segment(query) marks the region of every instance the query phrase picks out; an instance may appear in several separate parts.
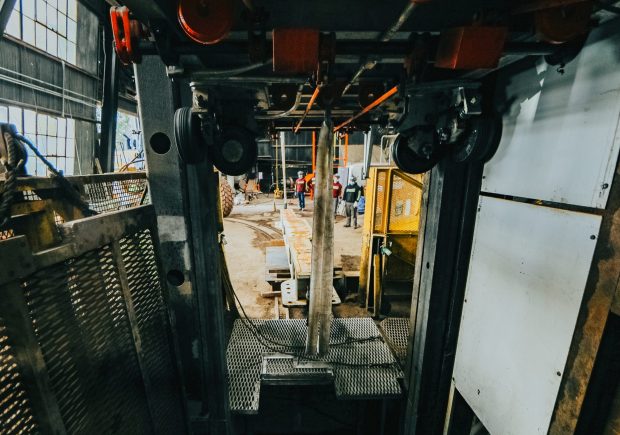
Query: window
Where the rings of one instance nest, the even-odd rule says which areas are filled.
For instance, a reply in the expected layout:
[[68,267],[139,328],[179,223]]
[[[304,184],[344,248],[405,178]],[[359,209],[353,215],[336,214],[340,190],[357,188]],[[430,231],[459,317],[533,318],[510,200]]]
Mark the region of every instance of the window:
[[77,0],[17,0],[15,7],[7,25],[6,33],[67,62],[72,64],[76,64],[77,18]]
[[[39,150],[55,167],[66,175],[73,175],[75,163],[75,120],[45,115],[34,111],[12,106],[0,106],[0,122],[8,122],[16,125],[17,129],[21,132],[37,146]],[[47,167],[28,148],[28,158],[26,167],[28,175],[44,176],[48,175]]]

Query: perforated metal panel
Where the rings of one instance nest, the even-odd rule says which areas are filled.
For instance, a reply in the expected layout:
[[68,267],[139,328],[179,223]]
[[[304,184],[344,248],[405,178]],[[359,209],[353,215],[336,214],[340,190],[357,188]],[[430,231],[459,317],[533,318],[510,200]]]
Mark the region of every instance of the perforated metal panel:
[[19,369],[4,321],[0,316],[0,433],[8,435],[37,433],[39,430],[32,411],[27,393],[23,386]]
[[121,250],[136,317],[141,337],[141,347],[144,359],[144,371],[150,385],[149,398],[152,404],[153,416],[158,434],[178,433],[184,429],[183,417],[184,413],[182,409],[176,369],[171,355],[170,342],[166,329],[161,326],[167,322],[166,313],[151,234],[150,230],[145,230],[120,240]]
[[387,181],[386,170],[377,170],[376,191],[375,207],[374,224],[374,231],[381,231],[383,224],[383,211],[385,207],[386,181]]
[[146,179],[131,179],[127,180],[111,181],[88,184],[85,185],[85,190],[87,194],[90,208],[99,212],[104,212],[134,207],[148,202],[148,198],[146,195],[146,189],[147,183]]
[[0,293],[4,297],[0,308],[0,433],[70,433],[82,434],[117,433],[137,434],[152,433],[186,433],[188,428],[170,326],[152,238],[156,218],[151,205],[59,224],[64,243],[33,255],[24,236],[16,236],[0,242],[3,263],[0,269]]
[[380,322],[380,328],[388,344],[399,360],[403,364],[406,358],[407,352],[409,329],[409,318],[387,318]]
[[418,231],[421,205],[422,192],[420,188],[415,185],[409,180],[394,173],[392,177],[389,223],[388,224],[388,231],[393,232],[413,232]]
[[61,264],[40,271],[23,283],[25,297],[47,367],[52,387],[56,394],[62,416],[68,431],[74,433],[116,432],[121,429],[136,433],[149,431],[150,421],[144,388],[140,374],[116,267],[109,247],[103,247]]
[[[311,361],[318,361],[327,363],[334,375],[334,384],[336,395],[342,399],[393,397],[401,394],[400,379],[403,373],[387,345],[382,341],[380,332],[372,320],[368,318],[339,318],[333,320],[331,331],[331,345],[328,354],[322,358],[310,360],[306,357],[295,357],[296,361],[287,366],[297,371],[300,363]],[[240,413],[256,413],[259,408],[261,370],[263,366],[263,356],[278,353],[300,353],[305,346],[305,339],[307,330],[306,321],[302,319],[288,320],[256,320],[252,321],[260,333],[261,341],[256,337],[257,332],[241,320],[235,322],[227,352],[231,410]],[[275,370],[271,374],[278,373],[282,375],[287,363],[273,363],[265,369]],[[360,339],[370,339],[362,342],[351,342]]]

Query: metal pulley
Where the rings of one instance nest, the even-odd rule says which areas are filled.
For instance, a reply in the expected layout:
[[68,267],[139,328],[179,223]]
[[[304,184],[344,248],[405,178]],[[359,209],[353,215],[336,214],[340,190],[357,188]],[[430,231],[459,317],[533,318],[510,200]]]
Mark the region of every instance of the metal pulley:
[[485,162],[489,160],[495,153],[501,139],[503,125],[501,117],[497,115],[472,117],[468,123],[469,125],[460,142],[454,148],[451,154],[452,161],[461,162],[473,162],[471,161]]
[[183,162],[187,164],[195,164],[200,163],[205,160],[206,154],[206,144],[202,136],[201,131],[200,120],[198,114],[189,107],[178,108],[175,113],[174,118],[174,128],[178,154]]
[[232,0],[180,0],[178,6],[177,13],[180,25],[185,34],[194,41],[201,44],[208,45],[217,43],[227,36],[233,26],[234,6]]
[[436,133],[432,128],[422,127],[413,130],[407,134],[401,134],[397,137],[392,146],[392,157],[397,166],[402,170],[409,173],[417,174],[427,172],[435,166],[444,155]]
[[244,174],[251,170],[256,161],[258,152],[258,146],[252,134],[244,128],[228,128],[210,149],[213,163],[223,174],[236,176]]
[[110,7],[110,17],[112,30],[114,41],[115,50],[120,61],[125,65],[129,65],[133,63],[139,63],[141,60],[141,56],[138,50],[138,41],[149,33],[139,21],[131,19],[129,9],[125,6],[121,7]]
[[213,126],[211,120],[201,119],[199,114],[190,107],[185,107],[177,110],[174,116],[174,129],[178,153],[182,161],[187,164],[197,164],[203,162],[208,156],[219,171],[226,175],[241,175],[250,171],[256,162],[258,151],[258,146],[252,133],[243,127],[226,126],[221,134],[205,134]]

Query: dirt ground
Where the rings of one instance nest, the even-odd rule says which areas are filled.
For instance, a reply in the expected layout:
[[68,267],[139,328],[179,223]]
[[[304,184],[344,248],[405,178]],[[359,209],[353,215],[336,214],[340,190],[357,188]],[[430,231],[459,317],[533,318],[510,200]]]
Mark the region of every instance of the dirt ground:
[[[232,283],[249,317],[254,318],[275,318],[274,299],[262,297],[261,293],[269,292],[272,288],[265,280],[265,248],[276,239],[282,239],[279,227],[279,210],[282,206],[282,199],[274,203],[273,197],[262,197],[244,205],[235,205],[230,216],[224,219],[224,232],[226,241],[225,252]],[[335,266],[341,265],[344,271],[359,271],[363,216],[360,216],[358,223],[360,228],[344,228],[345,218],[339,215],[335,220],[334,239],[334,260]],[[334,309],[334,315],[338,317],[363,317],[368,316],[367,312],[358,305],[356,301],[348,299]],[[302,216],[312,223],[313,201],[306,199],[306,208]],[[288,207],[298,210],[296,201],[290,198]],[[294,317],[303,316],[303,310],[296,310],[290,314]]]

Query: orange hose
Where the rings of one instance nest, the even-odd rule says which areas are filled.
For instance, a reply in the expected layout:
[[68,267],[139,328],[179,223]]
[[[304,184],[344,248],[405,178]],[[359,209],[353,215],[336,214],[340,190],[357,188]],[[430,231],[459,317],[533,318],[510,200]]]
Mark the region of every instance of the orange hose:
[[319,93],[320,89],[318,86],[315,89],[309,102],[302,117],[297,124],[294,129],[294,133],[297,133],[301,127],[301,126],[307,115],[311,109]]
[[398,86],[395,86],[367,106],[362,109],[362,111],[350,118],[334,128],[334,132],[336,132],[360,117],[367,113],[371,110],[383,103],[391,97],[398,92]]

